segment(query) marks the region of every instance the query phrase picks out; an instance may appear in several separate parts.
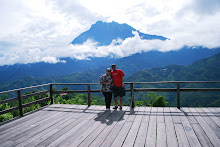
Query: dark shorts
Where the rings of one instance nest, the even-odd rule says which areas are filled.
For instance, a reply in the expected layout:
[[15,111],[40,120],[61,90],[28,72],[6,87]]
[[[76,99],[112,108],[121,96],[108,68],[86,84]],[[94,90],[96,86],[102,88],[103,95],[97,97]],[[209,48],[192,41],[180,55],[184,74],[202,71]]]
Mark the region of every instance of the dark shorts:
[[117,96],[121,97],[125,96],[125,88],[119,87],[114,87],[113,90],[114,97],[119,97]]

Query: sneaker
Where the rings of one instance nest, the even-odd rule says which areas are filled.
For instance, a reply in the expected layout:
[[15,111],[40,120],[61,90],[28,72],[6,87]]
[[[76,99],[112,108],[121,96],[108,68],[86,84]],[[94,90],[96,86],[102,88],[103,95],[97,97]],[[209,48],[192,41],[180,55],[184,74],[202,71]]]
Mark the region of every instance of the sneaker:
[[119,107],[115,106],[114,105],[113,109],[117,109]]
[[110,109],[111,108],[106,108],[106,111],[109,111]]
[[122,106],[120,106],[119,109],[122,110]]

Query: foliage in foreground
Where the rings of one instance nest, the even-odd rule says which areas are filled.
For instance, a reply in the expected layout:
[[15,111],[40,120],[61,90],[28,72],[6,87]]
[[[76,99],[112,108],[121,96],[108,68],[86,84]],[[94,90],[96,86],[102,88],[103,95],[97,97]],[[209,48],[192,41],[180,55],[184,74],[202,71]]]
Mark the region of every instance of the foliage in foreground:
[[161,107],[167,107],[167,106],[169,102],[167,102],[165,101],[165,97],[163,96],[159,96],[154,92],[150,92],[149,95],[148,93],[146,98],[143,98],[147,100],[140,101],[136,101],[135,104],[137,106],[146,106]]

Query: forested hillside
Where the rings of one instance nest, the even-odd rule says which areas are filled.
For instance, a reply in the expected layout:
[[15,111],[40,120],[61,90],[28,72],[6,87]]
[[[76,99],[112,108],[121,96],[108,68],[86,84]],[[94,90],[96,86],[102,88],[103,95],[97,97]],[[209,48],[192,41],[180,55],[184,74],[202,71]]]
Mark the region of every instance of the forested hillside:
[[[197,61],[192,64],[187,66],[179,65],[173,65],[165,67],[160,68],[156,68],[145,70],[140,71],[128,77],[126,71],[131,67],[124,64],[121,69],[125,72],[125,81],[135,82],[154,81],[216,81],[220,80],[220,54],[217,54],[209,58],[204,59]],[[47,83],[72,83],[76,82],[85,83],[92,82],[99,83],[99,79],[101,75],[106,71],[106,67],[103,67],[79,73],[74,73],[58,77],[41,78],[37,77],[29,77],[11,82],[6,84],[2,84],[0,87],[0,91],[3,91],[18,88],[26,87],[31,85],[35,85]],[[198,105],[203,106],[207,106],[212,104],[212,106],[218,106],[219,93],[211,92],[197,92],[190,96],[193,93],[188,93],[181,94],[181,104],[184,106],[188,106],[192,105],[196,102],[199,101]],[[185,87],[219,87],[219,84],[183,84],[180,86]],[[176,100],[175,93],[171,94],[165,93],[166,99],[170,102],[169,106],[175,106]],[[170,87],[175,87],[175,85],[146,85],[149,87],[159,87],[163,86],[167,87],[172,86]],[[138,95],[137,100],[145,99],[141,91]],[[73,87],[76,89],[80,89],[82,87]],[[100,88],[99,84],[98,86],[92,88]],[[139,86],[144,86],[143,84]],[[60,88],[59,86],[55,88]]]
[[[204,59],[197,61],[190,65],[186,66],[174,65],[161,68],[154,68],[152,69],[139,71],[138,73],[134,74],[126,79],[128,81],[140,82],[149,81],[220,81],[220,54],[217,54],[209,58]],[[181,95],[181,105],[184,106],[220,106],[220,92],[182,92]],[[219,88],[220,84],[181,84],[181,87],[185,87],[187,88],[191,87],[196,88],[213,88],[211,87]],[[169,101],[169,106],[175,106],[176,104],[176,93],[163,93],[168,101]],[[174,84],[159,84],[157,85],[140,85],[140,87],[171,87],[175,88],[177,86]],[[137,99],[141,99],[143,98],[145,94],[143,93],[139,93],[137,94],[136,95]]]

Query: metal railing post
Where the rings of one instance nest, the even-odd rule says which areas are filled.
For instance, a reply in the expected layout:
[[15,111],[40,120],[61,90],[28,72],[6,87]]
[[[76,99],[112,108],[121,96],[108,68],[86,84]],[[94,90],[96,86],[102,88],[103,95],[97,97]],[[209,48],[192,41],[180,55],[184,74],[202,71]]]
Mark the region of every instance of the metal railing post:
[[91,95],[90,92],[91,94],[90,89],[90,85],[88,85],[88,107],[91,106]]
[[130,83],[131,95],[131,101],[130,105],[131,111],[133,107],[134,109],[134,83]]
[[53,104],[53,92],[52,87],[53,89],[52,84],[50,84],[50,94],[51,104]]
[[180,109],[180,84],[181,83],[177,82],[177,108]]
[[21,97],[21,90],[18,90],[18,102],[19,108],[20,116],[23,116],[23,110],[21,109],[23,109]]

